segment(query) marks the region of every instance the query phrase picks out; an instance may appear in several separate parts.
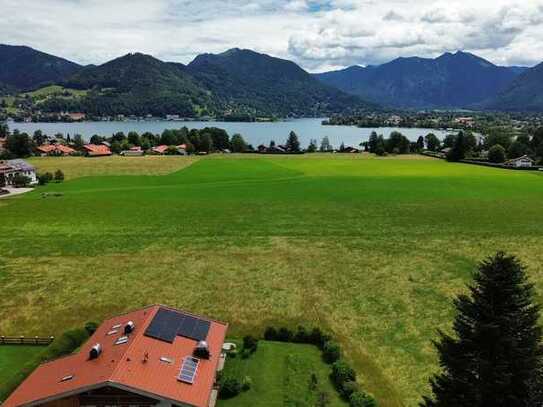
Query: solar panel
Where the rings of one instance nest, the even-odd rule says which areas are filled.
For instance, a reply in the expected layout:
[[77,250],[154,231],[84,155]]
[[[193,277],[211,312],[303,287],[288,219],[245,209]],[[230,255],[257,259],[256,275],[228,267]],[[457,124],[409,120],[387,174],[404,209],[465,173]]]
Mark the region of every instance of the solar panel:
[[199,359],[192,357],[186,357],[183,361],[178,378],[178,380],[186,383],[193,384],[196,374],[199,363]]
[[145,335],[151,337],[171,343],[174,341],[177,335],[198,341],[206,339],[210,328],[210,322],[189,315],[166,309],[159,309],[159,310],[145,331]]

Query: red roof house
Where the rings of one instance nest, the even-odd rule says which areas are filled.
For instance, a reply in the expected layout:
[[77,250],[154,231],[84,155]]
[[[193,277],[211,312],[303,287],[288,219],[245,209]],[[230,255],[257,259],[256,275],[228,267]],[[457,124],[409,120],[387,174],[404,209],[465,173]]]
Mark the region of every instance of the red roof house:
[[165,145],[160,145],[152,148],[153,153],[159,154],[161,155],[165,154],[168,149],[169,146]]
[[118,405],[161,406],[167,405],[209,407],[214,401],[212,394],[227,328],[226,324],[160,305],[155,305],[112,318],[104,322],[77,353],[42,364],[11,394],[1,407],[31,406],[66,407]]
[[84,147],[87,153],[87,156],[108,156],[112,155],[112,153],[110,149],[107,145],[102,144],[98,145],[94,144],[86,144],[88,145],[84,145]]
[[42,145],[36,148],[39,153],[43,155],[65,156],[73,154],[76,150],[70,147],[60,144],[51,144],[47,145]]

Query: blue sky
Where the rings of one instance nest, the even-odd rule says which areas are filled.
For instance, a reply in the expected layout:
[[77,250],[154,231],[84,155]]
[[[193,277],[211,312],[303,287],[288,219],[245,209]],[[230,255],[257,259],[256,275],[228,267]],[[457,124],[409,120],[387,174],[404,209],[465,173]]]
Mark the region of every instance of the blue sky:
[[502,65],[535,65],[543,60],[543,0],[506,1],[502,0],[452,0],[448,1],[416,0],[122,0],[0,0],[3,21],[0,25],[0,43],[23,44],[82,63],[101,63],[118,56],[137,51],[151,54],[165,60],[187,63],[200,53],[207,52],[219,53],[233,47],[246,48],[293,60],[309,71],[322,71],[357,64],[363,65],[383,63],[400,56],[436,57],[446,51],[467,50]]

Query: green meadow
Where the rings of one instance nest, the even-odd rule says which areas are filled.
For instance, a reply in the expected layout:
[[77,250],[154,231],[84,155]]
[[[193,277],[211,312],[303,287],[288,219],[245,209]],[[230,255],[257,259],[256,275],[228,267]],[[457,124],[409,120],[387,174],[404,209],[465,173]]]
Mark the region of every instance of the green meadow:
[[432,341],[438,328],[449,329],[453,319],[451,299],[464,290],[478,261],[500,249],[516,254],[527,264],[540,296],[543,292],[543,174],[502,170],[413,157],[376,159],[365,156],[316,155],[295,157],[245,156],[212,156],[196,160],[180,157],[91,159],[80,158],[32,159],[38,169],[64,169],[68,182],[47,185],[23,196],[0,200],[0,333],[7,335],[55,335],[86,322],[152,303],[165,303],[230,322],[230,336],[262,333],[266,325],[319,325],[338,337],[348,358],[356,368],[363,386],[377,397],[381,406],[414,406],[428,390],[428,377],[438,368]]

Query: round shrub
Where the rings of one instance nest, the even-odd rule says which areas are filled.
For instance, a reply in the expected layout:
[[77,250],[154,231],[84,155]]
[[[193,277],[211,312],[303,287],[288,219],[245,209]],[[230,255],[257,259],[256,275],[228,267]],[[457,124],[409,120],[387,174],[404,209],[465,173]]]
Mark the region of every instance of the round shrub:
[[220,383],[220,387],[219,394],[220,398],[225,399],[231,398],[236,396],[240,393],[242,389],[242,385],[238,379],[231,377],[222,377]]
[[254,353],[257,349],[258,344],[258,340],[252,336],[248,335],[243,338],[243,350],[250,354]]
[[498,144],[496,144],[489,149],[488,156],[488,160],[493,163],[501,163],[505,162],[506,156],[505,148]]
[[362,391],[356,391],[351,394],[349,398],[349,407],[377,407],[377,403],[373,397]]
[[325,362],[330,364],[336,362],[340,357],[340,347],[338,343],[334,341],[328,341],[324,344],[323,349],[323,358]]
[[333,382],[337,389],[341,391],[344,383],[351,381],[356,382],[356,373],[345,361],[340,359],[332,364],[332,369],[331,378]]

